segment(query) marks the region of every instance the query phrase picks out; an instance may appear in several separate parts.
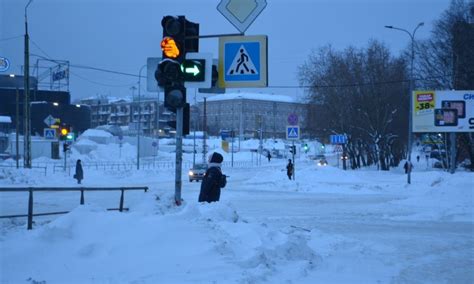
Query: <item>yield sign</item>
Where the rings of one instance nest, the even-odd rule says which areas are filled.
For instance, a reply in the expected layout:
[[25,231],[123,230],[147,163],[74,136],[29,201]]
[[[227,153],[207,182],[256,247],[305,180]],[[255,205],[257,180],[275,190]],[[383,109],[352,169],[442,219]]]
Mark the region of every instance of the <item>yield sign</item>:
[[232,24],[243,34],[263,10],[267,6],[266,0],[221,0],[216,9]]

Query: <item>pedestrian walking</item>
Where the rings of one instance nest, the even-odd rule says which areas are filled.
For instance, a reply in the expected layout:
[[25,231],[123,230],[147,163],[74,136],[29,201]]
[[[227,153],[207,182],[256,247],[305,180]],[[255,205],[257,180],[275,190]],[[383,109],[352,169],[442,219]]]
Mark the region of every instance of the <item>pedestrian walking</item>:
[[271,155],[269,151],[267,154],[268,161],[269,163],[271,159]]
[[288,163],[286,167],[287,171],[287,175],[290,181],[292,178],[293,173],[294,169],[294,166],[291,159],[290,160],[289,158]]
[[201,185],[199,197],[198,202],[215,202],[219,201],[221,192],[221,188],[224,188],[226,184],[226,176],[222,174],[221,168],[221,164],[223,161],[223,156],[217,152],[213,152],[209,157],[208,168],[203,178]]
[[418,163],[420,159],[420,156],[418,154],[416,158],[417,160]]
[[405,174],[408,174],[409,171],[410,173],[413,167],[412,163],[408,161],[406,161],[404,165]]
[[75,173],[74,178],[77,179],[78,184],[81,184],[81,180],[82,180],[84,176],[83,174],[83,170],[82,166],[81,161],[79,158],[76,163]]

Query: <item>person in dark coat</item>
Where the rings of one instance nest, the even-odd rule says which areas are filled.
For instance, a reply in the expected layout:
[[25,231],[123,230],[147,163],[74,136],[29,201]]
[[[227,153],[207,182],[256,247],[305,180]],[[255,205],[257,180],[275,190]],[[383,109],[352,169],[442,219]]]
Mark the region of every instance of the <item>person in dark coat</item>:
[[271,159],[271,155],[269,151],[267,154],[268,161],[269,163]]
[[221,168],[221,164],[223,160],[223,156],[221,154],[214,152],[209,158],[208,164],[208,168],[202,180],[200,192],[198,202],[214,202],[219,201],[220,198],[221,188],[224,188],[226,184],[226,176],[222,174]]
[[409,171],[410,173],[413,168],[413,166],[411,162],[407,161],[406,162],[404,165],[405,174],[408,174]]
[[290,180],[291,180],[293,173],[294,168],[291,158],[290,160],[289,158],[288,163],[286,167],[287,171],[287,175],[289,179]]
[[83,179],[83,169],[81,164],[81,160],[79,158],[76,163],[75,173],[74,178],[77,179],[78,184],[81,184],[81,180]]

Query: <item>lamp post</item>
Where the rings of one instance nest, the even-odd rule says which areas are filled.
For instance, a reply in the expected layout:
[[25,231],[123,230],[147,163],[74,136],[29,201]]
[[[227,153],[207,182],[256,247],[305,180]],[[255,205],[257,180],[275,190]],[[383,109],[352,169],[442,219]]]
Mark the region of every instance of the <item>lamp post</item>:
[[33,0],[29,0],[29,1],[25,7],[25,25],[24,48],[24,115],[24,168],[31,168],[31,133],[30,108],[29,85],[29,37],[28,30],[27,13],[27,9]]
[[148,66],[145,64],[140,68],[139,72],[138,91],[138,115],[137,134],[137,170],[139,170],[140,166],[140,141],[141,121],[141,73],[144,67]]
[[415,34],[418,28],[419,28],[425,24],[421,21],[415,28],[412,33],[411,33],[405,29],[400,28],[392,26],[385,26],[385,28],[397,30],[404,32],[410,36],[411,42],[411,53],[410,76],[409,99],[409,114],[408,137],[408,161],[409,165],[407,173],[407,183],[411,185],[411,177],[412,165],[411,161],[412,143],[413,145],[412,136],[412,124],[413,100],[412,95],[414,87],[413,67],[414,63],[414,54]]

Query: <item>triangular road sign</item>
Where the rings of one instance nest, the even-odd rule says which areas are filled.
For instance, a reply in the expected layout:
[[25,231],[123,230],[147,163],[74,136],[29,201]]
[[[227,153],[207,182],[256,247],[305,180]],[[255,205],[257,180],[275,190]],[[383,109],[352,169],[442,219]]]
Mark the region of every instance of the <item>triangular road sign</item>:
[[241,45],[236,54],[229,69],[228,70],[227,75],[254,75],[258,74],[258,71],[244,46],[245,45]]

